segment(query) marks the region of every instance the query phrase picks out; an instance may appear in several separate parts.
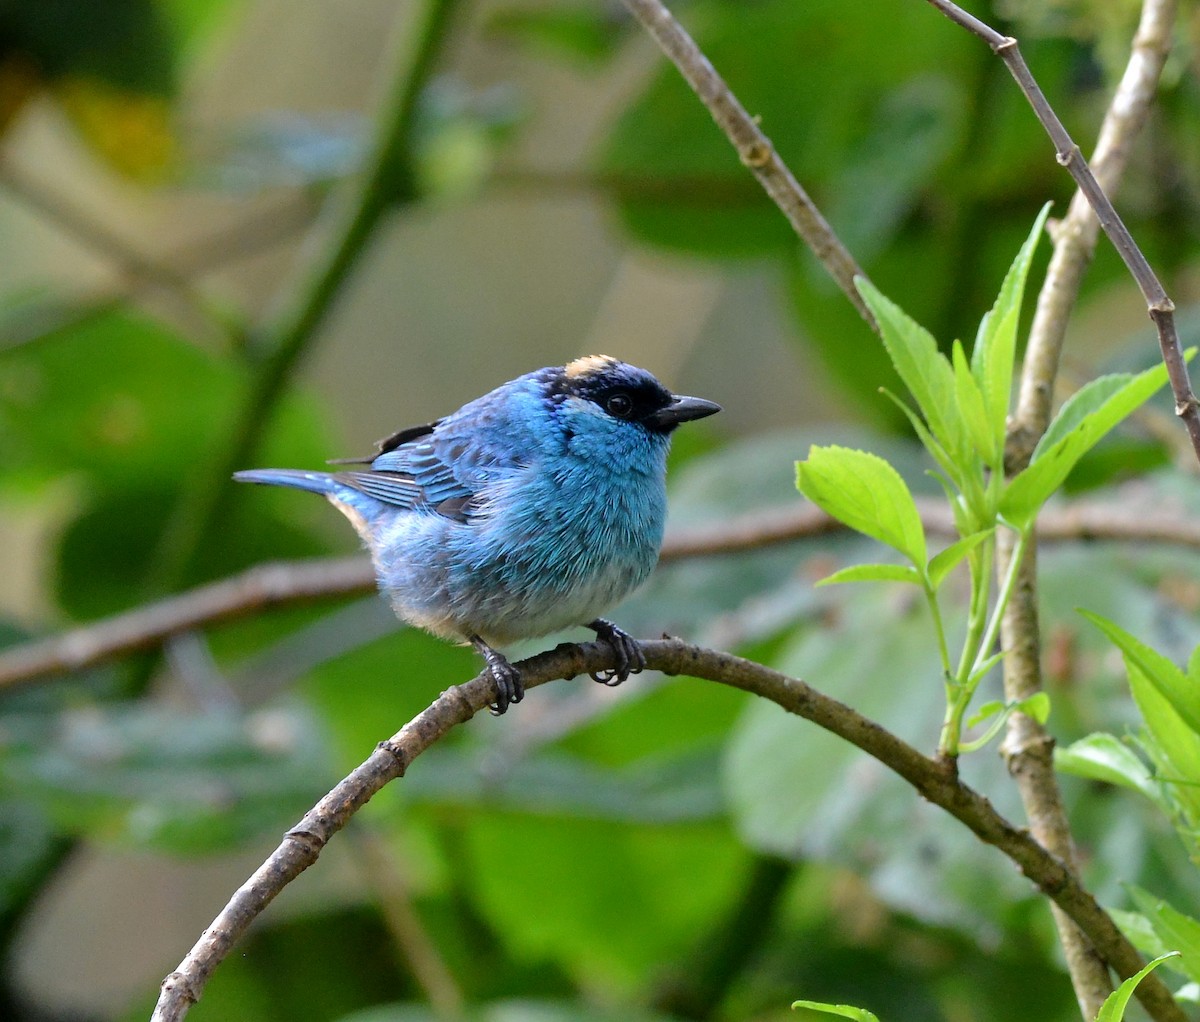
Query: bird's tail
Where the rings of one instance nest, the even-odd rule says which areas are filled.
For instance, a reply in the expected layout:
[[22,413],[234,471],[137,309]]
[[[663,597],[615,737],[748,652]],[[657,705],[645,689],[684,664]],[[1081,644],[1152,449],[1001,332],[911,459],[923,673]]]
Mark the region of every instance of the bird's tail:
[[283,469],[261,469],[235,472],[233,476],[234,481],[290,487],[322,494],[332,494],[340,488],[330,473]]

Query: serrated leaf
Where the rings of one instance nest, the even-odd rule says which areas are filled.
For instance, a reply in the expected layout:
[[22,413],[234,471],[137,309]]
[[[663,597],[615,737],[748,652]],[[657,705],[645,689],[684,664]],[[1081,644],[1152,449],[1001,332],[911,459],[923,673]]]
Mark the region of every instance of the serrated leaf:
[[1185,974],[1194,981],[1200,981],[1200,921],[1177,910],[1163,900],[1134,885],[1130,885],[1130,893],[1137,907],[1150,922],[1155,934],[1167,947],[1181,954],[1180,964]]
[[961,538],[937,554],[929,561],[928,574],[932,587],[937,588],[949,573],[955,567],[974,549],[993,534],[994,529],[986,529]]
[[1011,394],[1017,333],[1024,290],[1033,255],[1043,230],[1051,206],[1047,203],[1037,217],[1029,235],[1009,270],[993,307],[982,319],[972,354],[972,371],[984,397],[992,434],[1002,453]]
[[865,581],[894,581],[911,583],[921,585],[921,575],[914,567],[907,565],[874,563],[851,566],[840,570],[820,580],[817,585],[825,585]]
[[1137,791],[1161,805],[1161,795],[1148,767],[1136,753],[1112,734],[1097,732],[1089,735],[1067,746],[1055,748],[1054,763],[1056,769],[1073,775],[1117,785]]
[[900,474],[883,459],[869,453],[835,446],[821,447],[810,448],[808,459],[797,464],[797,485],[803,494],[837,520],[898,550],[923,572],[926,562],[926,542],[921,520],[911,493]]
[[933,435],[918,414],[905,402],[886,388],[880,388],[881,392],[896,405],[909,421],[922,444],[938,463],[946,474],[957,483],[963,480],[964,474],[961,467],[957,465]]
[[1173,662],[1114,623],[1097,614],[1084,610],[1079,610],[1083,616],[1101,630],[1144,675],[1195,733],[1200,734],[1200,691]]
[[833,1004],[801,1000],[792,1003],[792,1009],[802,1008],[825,1014],[851,1019],[857,1022],[879,1022],[878,1017],[868,1010],[847,1005]]
[[941,353],[933,336],[899,307],[875,288],[866,278],[858,277],[855,283],[879,325],[881,337],[895,368],[914,398],[932,434],[955,462],[960,464],[968,451],[967,432],[957,410],[954,374],[949,362]]
[[1116,374],[1094,380],[1079,391],[1064,405],[1035,450],[1031,463],[1008,484],[1000,503],[1000,512],[1011,523],[1023,530],[1031,523],[1042,505],[1062,484],[1079,459],[1123,419],[1143,403],[1167,381],[1166,366],[1159,365],[1138,375]]
[[998,445],[996,435],[990,424],[984,397],[972,373],[960,340],[955,340],[952,349],[952,361],[957,409],[962,418],[968,436],[975,451],[985,464],[994,466],[1002,462],[1002,442]]
[[1153,960],[1131,977],[1123,982],[1104,1002],[1096,1018],[1096,1022],[1120,1022],[1124,1017],[1124,1012],[1136,988],[1148,974],[1169,958],[1178,957],[1180,952],[1171,951]]

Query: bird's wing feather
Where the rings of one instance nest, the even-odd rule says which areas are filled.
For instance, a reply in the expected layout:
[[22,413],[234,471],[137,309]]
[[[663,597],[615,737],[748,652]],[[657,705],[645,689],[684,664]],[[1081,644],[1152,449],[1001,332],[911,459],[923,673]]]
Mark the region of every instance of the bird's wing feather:
[[486,407],[473,407],[469,416],[459,413],[435,423],[398,432],[382,444],[382,452],[371,462],[369,470],[336,472],[338,480],[370,496],[407,510],[425,507],[462,522],[470,518],[473,497],[487,485],[521,467],[524,453],[514,449],[512,424]]
[[343,471],[333,474],[336,480],[370,497],[406,510],[412,510],[427,503],[422,487],[410,477],[396,473],[368,471]]

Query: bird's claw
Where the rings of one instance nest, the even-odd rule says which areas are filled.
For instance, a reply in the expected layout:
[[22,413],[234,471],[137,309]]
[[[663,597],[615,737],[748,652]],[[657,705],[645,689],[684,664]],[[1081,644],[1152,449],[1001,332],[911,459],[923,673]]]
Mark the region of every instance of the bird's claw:
[[614,687],[627,680],[631,674],[640,673],[646,666],[645,656],[636,640],[617,626],[603,619],[598,619],[587,626],[596,632],[599,639],[608,643],[613,649],[617,662],[615,668],[588,672],[593,680],[609,687]]
[[518,703],[524,698],[524,685],[519,671],[500,653],[493,649],[477,636],[472,636],[471,641],[486,662],[486,672],[491,679],[496,689],[496,702],[489,704],[489,712],[495,716],[503,715],[510,705]]
[[509,706],[520,702],[524,695],[524,688],[520,673],[507,659],[497,655],[497,659],[488,662],[487,671],[495,686],[497,698],[495,703],[489,705],[489,712],[495,716],[503,715]]

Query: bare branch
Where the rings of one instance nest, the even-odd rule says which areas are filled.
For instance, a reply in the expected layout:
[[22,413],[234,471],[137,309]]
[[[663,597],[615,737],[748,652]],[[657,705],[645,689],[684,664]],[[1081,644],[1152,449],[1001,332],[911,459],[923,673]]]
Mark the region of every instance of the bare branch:
[[[1010,473],[1021,471],[1048,425],[1067,322],[1078,297],[1080,283],[1093,254],[1099,227],[1103,224],[1144,293],[1155,323],[1176,394],[1177,411],[1184,417],[1195,450],[1200,457],[1200,424],[1166,295],[1107,198],[1106,190],[1115,190],[1124,171],[1132,141],[1146,119],[1169,47],[1176,0],[1145,0],[1129,63],[1106,114],[1091,170],[1033,80],[1014,39],[1005,37],[943,0],[929,0],[951,18],[985,40],[1005,62],[1055,144],[1059,160],[1080,184],[1067,216],[1054,235],[1055,250],[1039,299],[1023,366],[1016,412],[1009,426],[1005,462]],[[1018,787],[1033,836],[1072,871],[1077,868],[1070,825],[1053,766],[1054,737],[1034,718],[1017,712],[1010,717],[1001,753]],[[1042,690],[1036,552],[1031,548],[1019,568],[1016,588],[1005,610],[1001,631],[1006,699],[1016,703]],[[1060,906],[1051,906],[1082,1017],[1094,1019],[1112,988],[1103,954]],[[997,539],[997,572],[1002,576],[1008,571],[1013,551],[1010,535]]]
[[[1017,445],[1011,452],[1016,468],[1021,466],[1050,421],[1052,401],[1068,319],[1078,297],[1081,281],[1094,253],[1100,224],[1082,189],[1073,196],[1067,215],[1053,232],[1054,251],[1038,301],[1027,347],[1014,422]],[[1170,46],[1177,8],[1177,0],[1150,0],[1144,4],[1127,67],[1106,112],[1090,164],[1100,186],[1106,193],[1115,193],[1127,165],[1133,142],[1146,120]]]
[[1162,358],[1167,368],[1178,415],[1186,426],[1196,457],[1200,461],[1200,404],[1192,388],[1174,320],[1174,304],[1116,211],[1082,154],[1043,95],[1019,50],[1017,40],[1003,35],[967,13],[949,0],[926,0],[951,19],[984,40],[1005,63],[1055,146],[1057,160],[1072,176],[1139,287],[1147,304],[1148,313],[1157,330]]
[[856,276],[866,276],[775,150],[771,141],[743,106],[695,42],[660,0],[624,0],[625,4],[680,72],[730,141],[743,164],[748,167],[800,236],[872,329],[878,331],[874,319],[853,282]]
[[[46,638],[0,650],[0,690],[44,677],[92,667],[129,654],[154,647],[175,634],[234,620],[269,607],[366,595],[375,591],[374,574],[365,554],[259,565],[237,575]],[[1043,510],[1038,530],[1042,541],[1127,541],[1165,544],[1200,549],[1200,521],[1125,501],[1117,503],[1081,503]],[[666,538],[659,558],[662,564],[693,557],[737,554],[845,530],[841,524],[813,506],[798,504],[795,508],[752,514],[714,524],[674,530]],[[921,499],[918,504],[927,533],[948,538],[957,538],[950,512],[943,504]]]
[[[950,813],[986,843],[995,846],[1079,925],[1122,978],[1142,968],[1142,958],[1073,873],[1027,833],[1000,816],[985,797],[960,781],[955,774],[856,711],[797,680],[741,658],[669,639],[641,644],[650,667],[665,673],[711,680],[761,696],[843,738],[883,763],[913,786],[921,796]],[[151,1022],[177,1022],[199,998],[206,982],[246,929],[288,883],[315,862],[322,849],[362,806],[388,782],[403,775],[415,758],[457,725],[467,721],[495,699],[490,681],[482,677],[446,690],[430,707],[379,746],[365,762],[342,781],[290,830],[276,850],[237,892],[165,982]],[[613,651],[605,644],[594,642],[581,645],[566,644],[518,664],[527,688],[613,666]],[[1185,1022],[1185,1017],[1162,982],[1151,976],[1139,986],[1138,997],[1157,1022]]]

